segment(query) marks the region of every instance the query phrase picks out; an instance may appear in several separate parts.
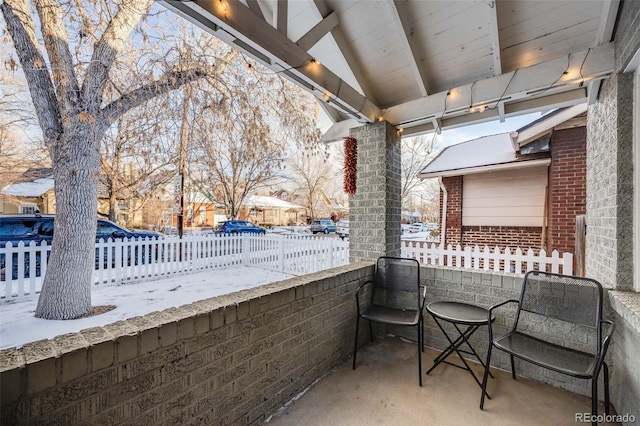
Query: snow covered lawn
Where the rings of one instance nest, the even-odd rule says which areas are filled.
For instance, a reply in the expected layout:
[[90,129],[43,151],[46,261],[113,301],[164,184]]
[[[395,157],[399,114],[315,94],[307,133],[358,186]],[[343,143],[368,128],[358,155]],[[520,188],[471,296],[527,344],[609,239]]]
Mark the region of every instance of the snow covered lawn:
[[180,306],[209,298],[287,279],[290,275],[258,268],[243,266],[235,266],[204,271],[186,275],[178,275],[158,280],[117,286],[97,286],[92,289],[92,302],[93,306],[116,305],[115,309],[105,313],[91,317],[74,320],[60,321],[43,320],[33,317],[38,299],[26,301],[0,304],[0,349],[16,347],[32,342],[107,324],[157,311]]

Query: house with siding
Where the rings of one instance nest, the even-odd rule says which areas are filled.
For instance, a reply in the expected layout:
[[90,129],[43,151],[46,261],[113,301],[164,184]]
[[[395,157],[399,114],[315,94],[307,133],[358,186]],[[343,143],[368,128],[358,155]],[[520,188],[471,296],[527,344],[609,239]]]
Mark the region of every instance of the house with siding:
[[51,168],[40,168],[26,170],[16,182],[8,185],[0,190],[0,213],[15,213],[30,214],[38,211],[41,213],[55,213],[55,203],[54,182],[53,173]]
[[531,248],[575,253],[576,216],[586,214],[586,104],[553,111],[517,131],[482,137],[445,148],[419,175],[423,178],[438,178],[440,182],[440,228],[447,231],[441,233],[441,242],[449,244]]

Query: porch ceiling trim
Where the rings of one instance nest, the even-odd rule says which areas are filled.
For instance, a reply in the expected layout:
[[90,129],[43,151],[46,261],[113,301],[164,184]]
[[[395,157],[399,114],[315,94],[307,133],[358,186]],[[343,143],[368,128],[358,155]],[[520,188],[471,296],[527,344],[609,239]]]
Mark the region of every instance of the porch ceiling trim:
[[547,166],[552,163],[550,158],[542,159],[526,161],[517,161],[513,162],[489,165],[474,167],[458,169],[427,173],[422,173],[418,174],[419,179],[423,179],[441,177],[447,177],[465,175],[511,169],[520,169],[530,167],[543,166]]

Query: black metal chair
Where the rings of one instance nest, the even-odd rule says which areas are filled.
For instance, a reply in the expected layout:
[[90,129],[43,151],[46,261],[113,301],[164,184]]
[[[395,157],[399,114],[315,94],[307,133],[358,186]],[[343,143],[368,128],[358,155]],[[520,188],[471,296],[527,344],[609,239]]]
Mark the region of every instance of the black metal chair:
[[[521,359],[547,369],[573,377],[591,380],[592,396],[592,415],[597,415],[597,406],[598,400],[597,383],[600,370],[604,368],[605,404],[606,415],[610,414],[609,397],[609,371],[604,359],[615,325],[610,321],[602,318],[603,289],[600,283],[592,279],[534,271],[530,271],[525,275],[520,300],[510,300],[491,307],[489,311],[489,318],[493,315],[493,310],[509,303],[518,303],[512,330],[505,335],[494,339],[491,324],[489,328],[489,338],[491,343],[488,348],[487,359],[482,386],[481,409],[484,405],[492,348],[500,349],[510,355],[512,378],[516,378],[515,374],[514,357]],[[583,326],[594,331],[593,353],[583,352],[545,341],[531,335],[519,321],[523,312],[544,318],[550,318],[567,323]],[[602,327],[605,322],[608,326],[604,337]]]
[[[359,319],[362,318],[369,321],[369,328],[370,338],[373,342],[372,322],[398,326],[414,326],[417,330],[419,382],[422,387],[422,375],[421,352],[423,348],[423,310],[426,291],[426,287],[420,285],[420,265],[418,260],[392,257],[380,257],[376,263],[374,281],[368,281],[360,286],[356,292],[357,314],[353,361],[353,370],[356,366],[356,355],[358,347],[358,341]],[[361,307],[361,292],[370,287],[370,297],[365,308]]]

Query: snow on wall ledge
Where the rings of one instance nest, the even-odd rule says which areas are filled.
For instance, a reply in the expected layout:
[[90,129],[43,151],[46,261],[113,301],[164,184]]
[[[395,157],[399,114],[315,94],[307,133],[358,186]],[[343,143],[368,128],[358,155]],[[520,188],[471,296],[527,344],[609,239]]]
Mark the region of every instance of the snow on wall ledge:
[[133,423],[142,424],[195,422],[210,425],[214,420],[226,424],[261,422],[331,368],[349,357],[352,349],[356,313],[354,292],[358,285],[373,277],[373,263],[361,262],[170,309],[26,345],[21,348],[0,351],[1,420],[3,425],[43,422],[109,424]]

